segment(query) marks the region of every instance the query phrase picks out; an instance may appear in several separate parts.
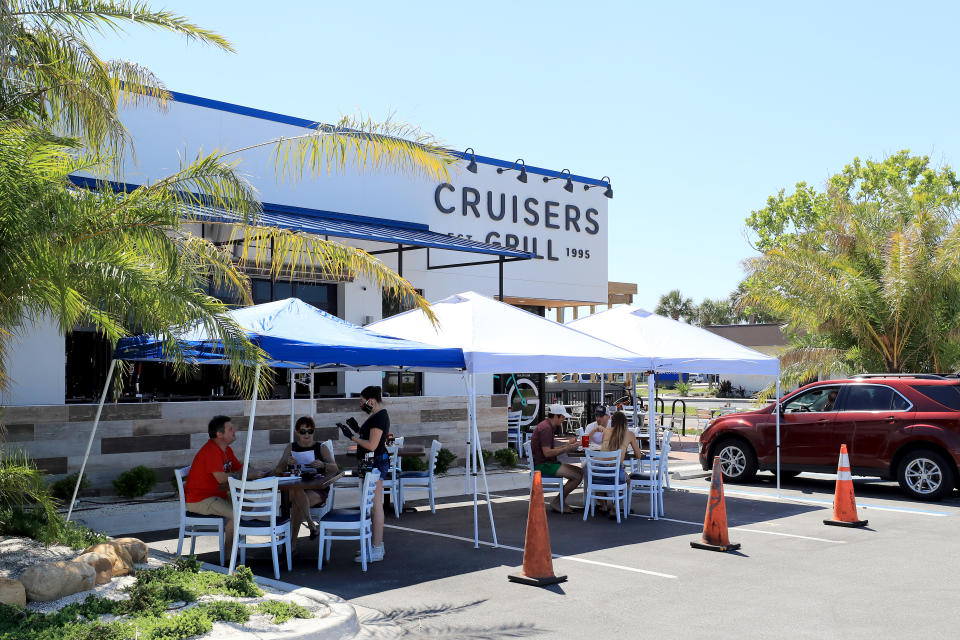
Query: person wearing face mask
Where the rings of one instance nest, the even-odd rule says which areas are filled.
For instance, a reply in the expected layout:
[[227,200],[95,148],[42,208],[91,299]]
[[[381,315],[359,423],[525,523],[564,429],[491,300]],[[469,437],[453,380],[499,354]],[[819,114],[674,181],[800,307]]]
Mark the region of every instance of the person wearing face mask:
[[[380,386],[368,386],[361,391],[361,410],[369,416],[358,429],[356,421],[351,418],[344,424],[337,425],[348,439],[357,444],[357,457],[361,459],[371,452],[373,453],[373,467],[379,470],[382,478],[388,474],[390,465],[390,456],[386,449],[386,441],[390,425],[389,415],[382,405],[382,392]],[[383,499],[383,479],[377,481],[374,503],[371,514],[372,526],[372,553],[367,559],[373,562],[383,560],[384,554],[383,532],[384,524]],[[355,561],[360,562],[359,551]]]

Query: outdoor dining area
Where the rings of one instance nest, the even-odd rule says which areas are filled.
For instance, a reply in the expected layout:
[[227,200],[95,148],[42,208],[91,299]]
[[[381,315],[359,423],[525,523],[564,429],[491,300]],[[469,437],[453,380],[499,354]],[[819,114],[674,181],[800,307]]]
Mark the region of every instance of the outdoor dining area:
[[[234,318],[266,355],[266,363],[255,367],[254,378],[258,382],[262,365],[305,373],[316,371],[428,371],[460,376],[467,397],[467,427],[462,434],[466,466],[462,492],[472,500],[473,545],[480,548],[480,507],[485,504],[491,547],[499,544],[477,420],[477,377],[514,371],[537,372],[572,371],[598,373],[647,372],[649,397],[654,397],[655,378],[658,371],[777,373],[777,360],[691,326],[630,307],[615,308],[563,325],[474,292],[463,292],[431,304],[435,320],[415,309],[360,328],[293,298],[234,310]],[[257,394],[254,390],[247,422],[243,456],[228,484],[234,526],[230,545],[223,519],[188,511],[182,487],[190,468],[177,472],[183,515],[178,553],[186,538],[214,534],[232,554],[220,559],[232,569],[243,561],[246,547],[270,547],[275,576],[279,574],[279,549],[284,547],[288,569],[292,566],[290,513],[300,492],[330,493],[322,505],[314,505],[308,517],[318,525],[310,537],[319,539],[317,569],[330,557],[332,541],[354,540],[363,571],[376,551],[376,527],[382,527],[382,501],[387,497],[395,517],[400,517],[409,492],[423,489],[434,512],[434,465],[440,442],[411,450],[400,437],[388,444],[383,459],[358,458],[358,467],[311,473],[312,460],[296,461],[292,469],[277,468],[265,478],[250,468],[252,434],[257,418]],[[611,514],[619,521],[630,512],[632,499],[640,495],[650,504],[646,514],[655,519],[664,513],[664,486],[669,486],[668,461],[673,432],[669,427],[650,439],[647,425],[656,424],[655,403],[648,403],[645,417],[639,410],[619,412],[610,407],[611,419],[624,420],[632,446],[606,452],[587,440],[582,417],[573,440],[561,440],[569,459],[579,461],[585,499],[584,520],[601,504],[612,504]],[[117,361],[165,361],[171,358],[167,345],[149,335],[119,341],[88,444],[87,456]],[[224,348],[200,326],[182,333],[178,344],[190,360],[198,364],[229,364]],[[398,461],[405,455],[421,455],[429,459],[427,472],[403,472]],[[340,424],[343,435],[373,452],[381,443],[371,444],[350,427]],[[517,440],[534,475],[534,443]],[[544,489],[563,489],[563,478],[544,474]],[[380,407],[381,397],[371,398],[365,389],[359,400]],[[296,442],[295,416],[290,412],[290,443]],[[351,504],[340,504],[339,494],[352,492]],[[575,415],[561,405],[555,414]],[[317,444],[329,448],[332,458],[333,441]]]

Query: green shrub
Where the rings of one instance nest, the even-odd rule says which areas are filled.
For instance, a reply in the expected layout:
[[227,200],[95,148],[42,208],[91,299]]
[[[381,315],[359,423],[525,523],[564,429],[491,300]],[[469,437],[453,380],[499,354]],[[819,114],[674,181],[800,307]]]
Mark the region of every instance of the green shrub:
[[494,456],[493,452],[483,449],[481,449],[481,454],[483,459],[484,465],[489,465],[490,461]]
[[198,608],[202,608],[208,617],[214,621],[221,621],[239,623],[244,623],[248,621],[250,617],[250,608],[241,603],[233,601],[213,601],[201,604]]
[[[24,452],[18,449],[8,450],[0,447],[0,513],[17,512],[39,512],[45,521],[56,515],[56,502],[52,496],[42,474]],[[0,515],[0,529],[5,525]]]
[[259,588],[254,581],[254,576],[250,568],[242,565],[236,568],[234,574],[227,576],[224,582],[225,593],[237,597],[257,597],[264,594]]
[[512,468],[517,465],[519,458],[517,452],[511,448],[498,449],[494,454],[494,456],[501,467],[508,468]]
[[202,566],[202,562],[198,560],[194,554],[190,556],[179,556],[174,561],[173,566],[176,571],[188,573],[199,573]]
[[[50,485],[50,494],[64,502],[68,502],[72,498],[74,488],[76,485],[79,474],[75,472],[55,482]],[[78,490],[78,496],[90,488],[90,483],[85,475]]]
[[674,387],[677,393],[681,396],[689,396],[692,388],[692,383],[687,382],[678,381]]
[[438,453],[435,469],[435,473],[446,473],[451,465],[456,459],[456,455],[450,450],[445,448],[441,448]]
[[61,544],[77,550],[108,540],[106,535],[74,522],[67,522],[63,516],[55,511],[48,515],[43,509],[26,510],[18,508],[0,511],[0,535],[27,537],[45,544]]
[[256,609],[261,613],[273,616],[273,622],[276,624],[282,624],[293,617],[304,619],[313,617],[313,614],[306,608],[291,602],[287,602],[275,600],[269,600],[259,604]]
[[156,483],[156,471],[142,465],[137,466],[122,473],[113,481],[113,485],[118,495],[129,498],[134,498],[142,496],[146,494],[153,488]]
[[417,456],[411,457],[401,457],[401,471],[427,471],[427,464],[423,457]]

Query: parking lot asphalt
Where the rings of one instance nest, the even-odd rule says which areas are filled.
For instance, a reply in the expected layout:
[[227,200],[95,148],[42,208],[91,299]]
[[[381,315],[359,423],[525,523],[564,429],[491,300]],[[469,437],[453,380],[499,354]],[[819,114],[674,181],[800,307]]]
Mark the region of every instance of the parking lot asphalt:
[[[319,574],[316,569],[317,547],[304,538],[293,572],[281,571],[281,579],[335,594],[388,614],[414,637],[479,638],[563,638],[595,636],[689,638],[899,638],[918,635],[954,637],[956,624],[959,497],[939,503],[918,503],[905,500],[894,483],[855,479],[860,518],[869,520],[868,528],[850,529],[823,526],[822,520],[831,516],[833,477],[804,474],[785,483],[778,501],[772,475],[760,474],[752,484],[725,486],[731,540],[742,545],[741,551],[726,554],[690,549],[689,541],[699,539],[709,486],[705,479],[675,481],[665,497],[666,516],[656,521],[637,515],[620,525],[610,520],[547,512],[555,571],[569,576],[567,582],[544,589],[507,582],[507,575],[521,566],[528,501],[525,491],[496,492],[494,510],[500,547],[492,548],[489,528],[481,521],[481,549],[472,548],[472,505],[464,496],[441,499],[436,515],[424,509],[387,520],[385,561],[371,565],[365,575],[352,560],[356,544],[335,543],[331,560]],[[258,575],[272,575],[268,556],[250,553],[248,563]],[[170,535],[155,534],[155,543]],[[578,490],[571,501],[583,501]]]

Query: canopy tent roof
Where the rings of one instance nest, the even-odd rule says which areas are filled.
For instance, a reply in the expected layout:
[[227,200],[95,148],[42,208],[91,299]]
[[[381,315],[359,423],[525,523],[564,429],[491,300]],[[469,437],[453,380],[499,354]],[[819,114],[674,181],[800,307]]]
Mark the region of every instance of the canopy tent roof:
[[500,373],[513,371],[534,372],[614,372],[648,370],[652,365],[651,360],[555,322],[474,292],[470,291],[451,296],[430,305],[439,320],[439,327],[434,327],[421,310],[415,310],[393,316],[368,326],[371,330],[391,336],[462,349],[468,371],[472,373]]
[[[444,348],[383,335],[340,319],[295,298],[287,299],[233,310],[229,313],[245,331],[250,339],[268,354],[267,366],[285,368],[337,370],[371,369],[440,370],[463,369],[465,365],[463,352],[457,348]],[[204,328],[198,325],[178,337],[186,346],[187,357],[201,364],[229,364],[220,342],[211,338]],[[162,341],[154,336],[137,336],[120,340],[115,351],[115,359],[133,361],[167,361]]]
[[698,327],[657,315],[636,307],[620,306],[567,323],[567,326],[596,337],[606,339],[637,354],[649,357],[653,362],[652,370],[658,372],[779,375],[779,359],[766,355]]

